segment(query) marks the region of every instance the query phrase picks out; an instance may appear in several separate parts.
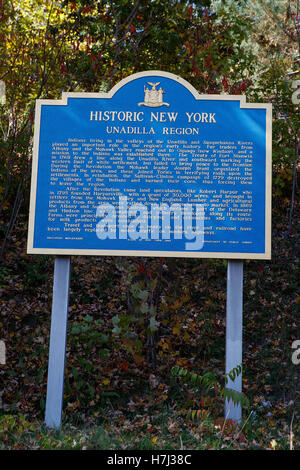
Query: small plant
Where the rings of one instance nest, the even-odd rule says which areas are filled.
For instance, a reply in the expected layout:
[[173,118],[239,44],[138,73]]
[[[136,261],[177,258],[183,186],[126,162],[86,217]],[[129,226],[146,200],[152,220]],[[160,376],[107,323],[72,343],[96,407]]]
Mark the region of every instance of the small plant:
[[[101,331],[100,331],[103,325],[103,321],[99,319],[95,321],[91,315],[86,315],[81,322],[75,322],[70,325],[69,330],[69,334],[70,344],[73,345],[80,341],[84,346],[87,351],[91,351],[92,347],[96,346],[98,347],[103,345],[108,342],[108,336]],[[101,350],[100,355],[104,356],[107,354],[106,350]]]
[[228,376],[233,383],[235,379],[238,375],[240,375],[242,371],[242,366],[240,363],[238,366],[234,368],[228,373],[224,374],[225,379],[225,383],[228,384]]
[[[201,419],[206,419],[217,410],[216,406],[218,402],[226,400],[231,401],[235,404],[239,404],[243,407],[248,408],[250,404],[248,398],[241,392],[222,386],[214,374],[209,372],[202,375],[197,374],[179,366],[174,366],[171,370],[172,376],[182,378],[183,382],[191,385],[200,395],[201,409],[184,409],[184,413],[188,420]],[[233,382],[237,376],[241,373],[242,367],[238,366],[227,374],[225,374],[225,383],[228,384],[228,375]]]

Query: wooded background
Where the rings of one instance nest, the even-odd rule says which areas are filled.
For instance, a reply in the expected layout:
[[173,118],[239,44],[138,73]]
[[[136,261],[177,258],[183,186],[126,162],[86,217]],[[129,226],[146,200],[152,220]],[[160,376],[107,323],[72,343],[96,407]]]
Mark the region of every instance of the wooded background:
[[[244,321],[244,357],[243,388],[251,403],[258,407],[274,400],[275,423],[290,423],[299,397],[299,369],[291,361],[291,343],[299,337],[299,245],[298,159],[300,146],[299,103],[292,102],[293,82],[300,80],[300,0],[109,0],[64,0],[0,0],[0,78],[6,85],[6,102],[0,105],[0,336],[6,343],[8,363],[0,368],[2,413],[20,413],[41,417],[44,409],[52,288],[53,258],[49,256],[28,256],[26,249],[35,99],[61,99],[61,92],[91,92],[108,91],[118,82],[132,73],[149,70],[161,70],[176,74],[187,80],[202,94],[245,94],[248,102],[273,103],[272,167],[273,219],[273,256],[270,262],[245,262]],[[108,404],[122,414],[124,409],[138,410],[180,399],[172,378],[178,367],[202,376],[210,371],[218,378],[222,377],[224,366],[226,260],[129,259],[90,257],[77,257],[72,260],[72,271],[65,399],[66,413],[77,410],[80,416],[97,418]],[[179,410],[201,409],[218,417],[222,409],[218,387],[215,382],[215,401],[203,402],[187,387]],[[134,390],[144,390],[138,397],[133,398]]]

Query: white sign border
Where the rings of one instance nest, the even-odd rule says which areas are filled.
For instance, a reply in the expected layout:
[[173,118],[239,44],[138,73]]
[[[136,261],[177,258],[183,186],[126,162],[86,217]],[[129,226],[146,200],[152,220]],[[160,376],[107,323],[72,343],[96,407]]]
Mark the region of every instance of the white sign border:
[[[28,233],[27,254],[67,255],[117,256],[173,257],[186,258],[213,258],[236,259],[271,259],[271,203],[272,181],[272,105],[268,103],[246,103],[246,95],[231,95],[199,94],[197,90],[188,82],[184,79],[174,74],[168,72],[153,70],[133,74],[122,80],[112,88],[109,92],[105,93],[73,92],[63,92],[61,100],[40,99],[36,100],[32,168]],[[219,252],[160,251],[129,250],[81,249],[66,249],[34,248],[33,244],[34,232],[35,213],[38,167],[39,135],[40,131],[41,109],[43,105],[68,106],[68,98],[112,98],[117,91],[128,83],[139,78],[147,77],[156,76],[165,77],[178,82],[189,90],[196,100],[240,101],[240,109],[266,109],[266,154],[265,209],[265,253],[241,253]]]

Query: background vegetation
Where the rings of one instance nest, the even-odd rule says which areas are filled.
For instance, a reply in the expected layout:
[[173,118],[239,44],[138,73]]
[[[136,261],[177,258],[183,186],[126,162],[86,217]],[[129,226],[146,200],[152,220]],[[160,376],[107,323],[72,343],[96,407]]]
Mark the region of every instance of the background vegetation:
[[[282,449],[299,447],[299,367],[291,362],[292,344],[299,336],[299,214],[297,167],[300,144],[299,106],[292,103],[292,81],[299,79],[300,17],[298,0],[210,0],[197,1],[163,0],[117,0],[103,1],[14,0],[0,2],[0,79],[6,84],[6,103],[0,106],[0,224],[1,246],[0,287],[0,335],[7,347],[7,364],[0,366],[0,448],[267,448]],[[43,428],[52,288],[53,258],[26,255],[27,226],[35,100],[39,98],[60,98],[62,91],[106,91],[121,79],[135,72],[154,69],[168,71],[184,77],[201,93],[245,94],[248,101],[273,103],[273,256],[271,262],[245,262],[243,389],[246,395],[243,428],[238,430],[222,419],[223,411],[226,261],[206,260],[91,258],[75,257],[72,261],[72,274],[64,403],[64,427],[60,433],[52,433]],[[210,379],[207,388],[191,374]]]

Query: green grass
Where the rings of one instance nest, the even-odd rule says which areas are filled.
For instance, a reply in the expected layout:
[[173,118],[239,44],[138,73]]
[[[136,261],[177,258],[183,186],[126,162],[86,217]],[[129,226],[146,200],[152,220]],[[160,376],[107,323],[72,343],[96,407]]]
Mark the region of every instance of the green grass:
[[31,422],[22,415],[1,415],[0,420],[0,450],[148,450],[257,450],[270,449],[279,450],[300,449],[300,441],[299,424],[294,422],[280,428],[273,423],[269,416],[260,416],[252,411],[245,417],[239,428],[227,427],[227,423],[217,423],[212,419],[187,421],[175,411],[166,409],[152,416],[146,415],[137,415],[130,420],[121,412],[106,409],[107,419],[98,424],[91,424],[87,422],[78,426],[68,422],[63,422],[62,427],[58,430],[48,428],[41,422],[37,420]]

